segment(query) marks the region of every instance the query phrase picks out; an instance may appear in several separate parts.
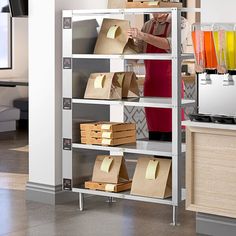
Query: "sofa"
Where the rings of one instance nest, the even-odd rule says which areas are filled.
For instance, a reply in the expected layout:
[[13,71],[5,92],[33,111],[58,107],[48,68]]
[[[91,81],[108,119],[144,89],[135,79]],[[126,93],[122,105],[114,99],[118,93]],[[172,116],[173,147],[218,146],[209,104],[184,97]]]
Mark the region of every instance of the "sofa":
[[0,132],[13,131],[17,130],[16,129],[16,121],[20,119],[20,109],[13,107],[6,106],[2,105],[0,105]]

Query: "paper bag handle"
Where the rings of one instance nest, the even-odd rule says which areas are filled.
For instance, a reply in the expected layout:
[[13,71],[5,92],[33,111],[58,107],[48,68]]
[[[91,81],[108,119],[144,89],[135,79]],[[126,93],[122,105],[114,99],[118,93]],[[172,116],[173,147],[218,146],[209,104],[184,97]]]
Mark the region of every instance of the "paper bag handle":
[[159,162],[160,161],[154,160],[150,160],[146,169],[146,172],[145,179],[151,180],[155,180],[157,176],[157,169]]
[[95,89],[99,88],[103,88],[104,87],[104,83],[106,78],[106,76],[102,74],[100,75],[99,75],[95,78],[94,83],[94,88],[97,88]]
[[102,132],[102,138],[110,139],[112,135],[112,132]]
[[158,6],[159,5],[159,1],[152,1],[147,3],[149,4],[147,5],[152,6]]
[[106,184],[105,187],[105,191],[111,192],[115,191],[115,185],[113,184]]
[[102,124],[101,126],[101,130],[110,130],[110,129],[112,126],[112,124]]
[[104,172],[109,173],[112,162],[113,162],[113,158],[111,156],[107,156],[103,159],[100,169],[102,169],[100,170]]
[[115,39],[117,35],[118,29],[120,29],[120,26],[114,25],[115,26],[111,26],[108,31],[107,34],[107,38],[111,39]]

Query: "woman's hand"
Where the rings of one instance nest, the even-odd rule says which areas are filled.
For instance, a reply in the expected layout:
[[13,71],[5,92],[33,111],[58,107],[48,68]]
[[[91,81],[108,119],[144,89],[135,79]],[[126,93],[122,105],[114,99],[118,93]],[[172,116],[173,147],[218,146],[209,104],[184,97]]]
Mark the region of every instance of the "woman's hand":
[[127,32],[129,38],[140,40],[152,45],[159,48],[166,50],[170,50],[170,46],[169,42],[167,38],[155,36],[151,34],[145,33],[141,31],[136,28],[129,28]]
[[143,32],[142,32],[136,28],[130,28],[127,33],[128,33],[128,36],[129,38],[138,39],[142,40]]

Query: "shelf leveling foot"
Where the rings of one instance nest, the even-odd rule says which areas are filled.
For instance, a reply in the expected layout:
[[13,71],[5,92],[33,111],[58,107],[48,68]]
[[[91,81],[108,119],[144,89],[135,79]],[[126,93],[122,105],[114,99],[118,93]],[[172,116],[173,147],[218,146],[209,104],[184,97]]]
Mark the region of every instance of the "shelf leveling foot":
[[109,198],[105,201],[108,203],[115,203],[117,201],[112,197],[107,197]]
[[83,193],[79,193],[79,210],[82,211],[84,210],[84,194]]
[[178,222],[178,207],[177,206],[173,206],[172,215],[172,223],[169,225],[174,226],[178,226],[181,224],[179,223]]

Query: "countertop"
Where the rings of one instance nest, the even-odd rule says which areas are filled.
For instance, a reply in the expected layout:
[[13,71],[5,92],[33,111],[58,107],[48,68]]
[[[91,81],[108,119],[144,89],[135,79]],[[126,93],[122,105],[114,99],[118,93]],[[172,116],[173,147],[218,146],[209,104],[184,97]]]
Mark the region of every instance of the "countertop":
[[195,122],[188,120],[187,121],[183,121],[182,124],[182,125],[187,126],[202,128],[218,129],[227,130],[231,130],[236,131],[236,125],[223,124],[215,123],[199,122]]

